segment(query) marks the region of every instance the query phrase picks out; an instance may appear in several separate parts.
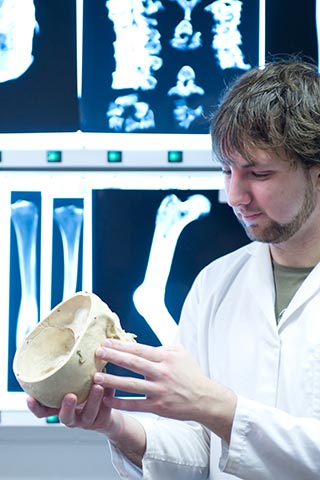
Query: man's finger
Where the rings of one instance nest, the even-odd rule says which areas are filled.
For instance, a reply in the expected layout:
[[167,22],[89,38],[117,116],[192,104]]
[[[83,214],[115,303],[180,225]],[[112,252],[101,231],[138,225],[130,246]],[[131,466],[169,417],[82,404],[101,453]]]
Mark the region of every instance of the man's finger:
[[139,357],[155,362],[161,362],[164,356],[164,352],[163,347],[154,347],[138,343],[130,342],[123,342],[119,340],[111,339],[106,339],[104,342],[103,347],[111,348],[123,352],[130,353]]

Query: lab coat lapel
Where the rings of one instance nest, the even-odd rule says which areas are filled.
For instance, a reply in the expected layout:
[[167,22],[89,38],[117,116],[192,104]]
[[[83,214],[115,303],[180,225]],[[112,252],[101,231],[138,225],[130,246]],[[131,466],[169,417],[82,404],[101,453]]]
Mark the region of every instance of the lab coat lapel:
[[275,311],[274,307],[275,303],[275,297],[274,280],[270,255],[268,244],[257,243],[256,248],[252,253],[252,257],[249,269],[249,276],[248,280],[249,284],[249,290],[253,297],[253,299],[259,307],[262,313],[274,327],[276,325],[275,318]]
[[292,314],[304,304],[310,300],[313,296],[320,293],[320,264],[318,264],[311,272],[302,284],[292,299],[284,313],[281,319],[281,326],[289,319]]

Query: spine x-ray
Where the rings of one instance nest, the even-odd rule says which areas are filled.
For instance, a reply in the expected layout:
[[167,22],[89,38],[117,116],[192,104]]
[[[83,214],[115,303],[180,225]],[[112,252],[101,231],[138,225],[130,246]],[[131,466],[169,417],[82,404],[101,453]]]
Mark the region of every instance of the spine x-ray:
[[[203,133],[207,131],[206,117],[217,100],[226,80],[249,69],[258,62],[259,48],[259,0],[150,0],[146,1],[140,0],[108,0],[99,7],[88,0],[84,4],[83,88],[81,101],[83,130],[115,132]],[[92,29],[92,23],[96,29],[95,35]],[[100,109],[98,113],[98,98]]]

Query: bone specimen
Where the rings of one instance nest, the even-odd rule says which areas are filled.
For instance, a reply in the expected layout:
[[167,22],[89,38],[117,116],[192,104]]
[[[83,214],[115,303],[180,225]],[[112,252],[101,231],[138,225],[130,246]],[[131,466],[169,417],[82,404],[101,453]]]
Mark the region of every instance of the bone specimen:
[[191,195],[186,201],[181,201],[175,194],[170,194],[165,197],[159,206],[156,217],[154,233],[147,266],[143,283],[136,289],[133,295],[133,301],[137,310],[146,321],[157,336],[162,344],[166,344],[171,343],[176,332],[177,325],[168,310],[165,304],[165,292],[167,280],[170,272],[173,257],[176,245],[181,232],[189,223],[209,213],[211,206],[210,202],[205,196],[198,194]]
[[16,351],[13,363],[13,370],[17,380],[25,392],[35,397],[44,405],[55,407],[60,407],[64,395],[71,392],[77,395],[79,404],[85,401],[88,396],[92,383],[93,376],[98,371],[102,371],[105,366],[105,361],[98,360],[94,352],[103,342],[105,338],[116,338],[126,342],[134,342],[135,335],[125,332],[121,327],[119,318],[101,299],[92,293],[78,292],[53,308],[47,317],[42,320],[30,333]]
[[0,3],[0,82],[4,82],[18,78],[29,68],[33,61],[32,51],[34,32],[38,30],[38,25],[35,16],[35,8],[33,0],[2,0]]
[[36,247],[38,220],[38,211],[36,205],[32,202],[24,200],[18,200],[11,205],[11,219],[16,234],[21,286],[21,299],[20,303],[16,329],[16,345],[18,346],[38,322],[38,308],[36,286]]
[[212,30],[213,34],[212,48],[216,51],[216,56],[218,60],[219,64],[222,69],[231,68],[237,68],[247,70],[252,66],[244,62],[243,54],[240,48],[242,41],[241,35],[238,28],[241,22],[241,18],[242,2],[239,0],[217,0],[205,7],[205,10],[211,12],[216,23]]
[[68,205],[66,206],[58,207],[54,209],[54,218],[59,228],[61,236],[63,248],[64,268],[64,278],[63,299],[69,298],[76,290],[77,281],[78,263],[81,228],[83,221],[83,208],[79,208],[72,205]]

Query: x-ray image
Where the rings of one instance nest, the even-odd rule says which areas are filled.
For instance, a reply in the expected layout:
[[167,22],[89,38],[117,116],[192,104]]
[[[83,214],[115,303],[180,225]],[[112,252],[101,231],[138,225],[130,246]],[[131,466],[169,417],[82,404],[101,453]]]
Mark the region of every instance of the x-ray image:
[[8,0],[1,0],[0,5],[0,82],[5,82],[20,77],[30,66],[33,61],[32,48],[33,50],[33,37],[35,32],[38,32],[39,26],[36,20],[35,11],[35,6],[33,0],[24,0],[23,2]]
[[[93,191],[93,289],[119,316],[125,330],[135,333],[139,342],[157,346],[172,340],[178,323],[183,302],[192,283],[199,271],[212,260],[248,242],[248,238],[228,205],[218,201],[218,190],[137,190],[107,189]],[[109,365],[109,372],[121,374],[121,368]]]
[[[9,343],[8,348],[9,358],[13,358],[17,346],[35,326],[39,319],[40,275],[40,253],[41,231],[40,219],[41,219],[41,192],[11,192],[11,223],[9,297]],[[19,388],[10,369],[8,373],[9,382]]]
[[67,132],[79,130],[79,114],[77,92],[76,17],[76,0],[66,2],[62,0],[0,0],[0,100],[2,111],[0,119],[0,133]]
[[83,204],[83,199],[60,199],[56,198],[53,203],[53,237],[52,260],[52,282],[51,309],[58,303],[70,297],[77,291],[82,290],[82,266],[83,224],[83,215],[84,211]]
[[[17,199],[11,205],[11,219],[16,239],[17,257],[19,267],[20,289],[20,298],[19,307],[16,324],[16,348],[27,335],[35,326],[38,320],[37,264],[39,260],[37,253],[37,242],[39,234],[39,207],[38,202],[22,199]],[[14,284],[12,284],[12,290],[14,290]],[[12,291],[14,297],[16,291]]]
[[21,342],[35,327],[41,316],[41,311],[48,311],[60,302],[83,288],[82,278],[83,270],[83,241],[84,201],[83,197],[73,198],[51,198],[43,195],[42,191],[32,191],[28,192],[12,191],[11,195],[10,214],[10,260],[9,283],[9,316],[8,375],[8,391],[22,391],[12,372],[12,361],[17,347]]
[[207,133],[207,116],[215,106],[226,81],[259,63],[259,0],[152,0],[144,1],[118,0],[96,1],[84,0],[83,74],[81,103],[81,130],[86,131],[136,133]]
[[136,309],[153,331],[163,345],[173,343],[176,330],[176,324],[174,319],[170,314],[165,303],[165,296],[166,286],[174,255],[176,246],[181,233],[187,225],[201,217],[209,214],[212,205],[206,196],[199,194],[190,195],[186,200],[181,201],[177,195],[173,194],[168,194],[161,202],[157,210],[153,237],[148,258],[144,280],[133,293],[133,302]]

